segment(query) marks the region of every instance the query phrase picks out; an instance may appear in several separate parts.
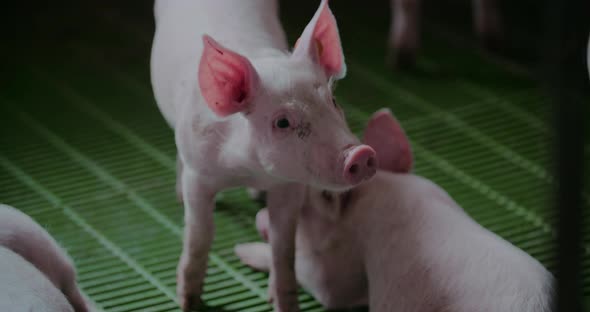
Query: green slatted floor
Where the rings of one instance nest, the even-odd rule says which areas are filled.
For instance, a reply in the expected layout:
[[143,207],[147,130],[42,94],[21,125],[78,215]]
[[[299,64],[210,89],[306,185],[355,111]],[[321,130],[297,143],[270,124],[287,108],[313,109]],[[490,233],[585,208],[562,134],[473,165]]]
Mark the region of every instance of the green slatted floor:
[[[20,208],[46,227],[74,258],[83,291],[105,311],[178,311],[175,301],[175,270],[181,247],[183,210],[175,201],[175,150],[172,133],[160,115],[150,92],[148,60],[152,28],[150,6],[143,5],[140,11],[101,3],[102,10],[66,9],[39,15],[35,20],[37,39],[16,38],[13,45],[20,47],[11,59],[0,96],[2,119],[0,126],[0,201]],[[383,67],[384,28],[382,19],[373,20],[362,9],[353,12],[364,24],[353,23],[347,8],[334,5],[339,21],[349,69],[349,76],[338,85],[337,96],[346,112],[352,129],[359,135],[370,113],[384,106],[390,106],[410,135],[416,158],[416,172],[440,184],[479,222],[528,252],[552,270],[556,267],[553,240],[555,213],[549,208],[553,177],[548,169],[551,161],[549,146],[553,131],[545,121],[550,114],[548,101],[530,78],[487,60],[475,51],[446,43],[441,36],[426,34],[419,72],[412,74],[393,73]],[[235,243],[257,240],[253,219],[259,206],[249,201],[242,190],[222,193],[215,216],[216,236],[211,254],[203,299],[213,311],[271,311],[266,302],[267,276],[240,265],[232,250]],[[313,6],[291,9],[285,24],[292,39],[313,12]],[[583,286],[585,295],[590,297],[590,227],[588,223],[584,228]],[[322,311],[320,307],[308,294],[300,293],[302,311]],[[590,191],[584,193],[585,216],[590,210]],[[590,158],[590,142],[585,146],[586,158]]]

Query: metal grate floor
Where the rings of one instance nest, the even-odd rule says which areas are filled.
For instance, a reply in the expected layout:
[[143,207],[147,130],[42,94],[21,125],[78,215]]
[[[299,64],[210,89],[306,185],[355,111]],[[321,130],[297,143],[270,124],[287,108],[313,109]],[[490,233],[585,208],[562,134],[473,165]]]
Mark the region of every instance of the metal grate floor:
[[[152,29],[150,12],[139,17],[119,8],[106,7],[99,12],[64,10],[37,19],[38,33],[43,34],[42,26],[49,22],[62,26],[56,34],[36,41],[22,41],[22,54],[8,66],[9,80],[5,82],[0,97],[2,120],[0,124],[0,201],[22,209],[45,227],[69,252],[75,261],[82,290],[105,311],[177,311],[175,291],[175,271],[181,248],[183,211],[175,199],[175,150],[173,136],[154,104],[149,82],[148,63]],[[555,214],[550,207],[553,178],[550,171],[552,130],[546,121],[550,114],[548,101],[531,78],[484,58],[477,52],[447,44],[437,35],[426,35],[418,73],[393,73],[383,66],[384,29],[365,15],[363,27],[346,21],[345,9],[336,6],[350,75],[338,85],[337,97],[347,113],[351,128],[359,135],[369,115],[378,108],[389,106],[401,121],[411,139],[416,157],[416,172],[439,183],[480,223],[531,254],[550,269],[556,264],[553,245]],[[240,265],[233,253],[235,243],[257,240],[253,217],[259,206],[247,199],[242,189],[221,194],[215,215],[216,237],[211,254],[203,298],[211,311],[272,311],[266,300],[267,276]],[[590,223],[584,229],[583,287],[585,296],[590,296]],[[305,11],[297,22],[287,19],[286,24],[292,39],[314,11]],[[322,311],[321,306],[302,290],[300,299],[302,311]],[[584,193],[585,215],[590,218],[590,191]],[[590,157],[589,141],[585,157]]]

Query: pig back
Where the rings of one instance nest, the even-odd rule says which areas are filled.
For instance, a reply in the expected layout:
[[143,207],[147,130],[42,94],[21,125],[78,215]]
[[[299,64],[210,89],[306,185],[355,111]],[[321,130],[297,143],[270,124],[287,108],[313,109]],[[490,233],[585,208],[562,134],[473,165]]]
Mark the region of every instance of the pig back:
[[549,300],[552,290],[552,276],[537,260],[477,223],[437,185],[425,179],[409,175],[389,175],[387,184],[391,187],[390,199],[372,207],[388,207],[373,215],[374,225],[372,239],[367,240],[367,264],[371,293],[370,304],[378,311],[390,311],[393,306],[405,311],[432,311],[434,307],[442,311],[468,312],[473,311],[488,312],[511,311],[542,312],[549,311]]
[[194,90],[198,90],[197,71],[203,47],[202,36],[207,34],[224,46],[251,59],[278,51],[286,52],[287,48],[286,38],[278,18],[278,0],[174,0],[157,0],[154,5],[156,25],[151,58],[151,79],[155,97],[161,111],[169,124],[174,128],[178,111],[178,101],[182,102],[195,95]]
[[0,262],[2,265],[0,272],[0,311],[9,311],[13,312],[28,311],[51,312],[73,312],[73,309],[63,294],[37,269],[19,255],[4,247],[0,246]]

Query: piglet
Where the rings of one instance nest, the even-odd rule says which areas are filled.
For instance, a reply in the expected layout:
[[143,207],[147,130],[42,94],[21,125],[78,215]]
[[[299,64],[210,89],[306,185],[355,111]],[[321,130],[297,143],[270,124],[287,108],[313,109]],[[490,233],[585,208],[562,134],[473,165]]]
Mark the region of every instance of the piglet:
[[72,307],[65,297],[63,293],[59,290],[48,280],[46,276],[26,260],[11,250],[4,247],[0,246],[0,263],[3,267],[0,271],[0,311],[23,312],[33,311],[44,312],[74,312]]
[[[421,0],[391,0],[390,5],[392,19],[390,23],[389,40],[389,61],[394,65],[402,67],[409,66],[414,64],[420,40],[420,12]],[[500,13],[497,0],[472,0],[473,4],[473,18],[474,28],[481,41],[487,48],[496,48],[501,36],[501,22]]]
[[[364,141],[376,150],[380,169],[373,179],[345,192],[337,192],[308,188],[304,207],[301,212],[296,239],[296,269],[298,282],[328,308],[347,308],[368,304],[371,311],[386,311],[427,312],[442,311],[465,312],[550,312],[553,277],[537,260],[481,226],[469,217],[444,190],[428,180],[410,173],[412,162],[410,147],[402,129],[390,113],[384,110],[376,113],[371,119],[365,132]],[[271,251],[267,243],[248,243],[236,246],[235,251],[243,263],[260,270],[269,270]],[[268,212],[262,209],[257,216],[257,227],[263,237],[269,236]]]
[[[0,246],[3,250],[0,254],[0,263],[2,263],[2,271],[0,281],[0,294],[4,295],[0,301],[0,306],[18,302],[26,302],[25,298],[31,298],[38,295],[53,302],[58,306],[63,306],[60,298],[65,296],[66,302],[72,311],[81,312],[88,311],[88,304],[77,286],[75,268],[66,253],[44,229],[28,216],[15,208],[0,203]],[[23,294],[22,291],[32,290],[35,294]],[[15,311],[16,306],[10,309],[0,309],[0,311]],[[56,296],[56,291],[63,295]],[[49,309],[46,311],[63,311]],[[35,304],[31,307],[40,307]]]
[[371,147],[361,144],[348,128],[341,110],[332,96],[333,83],[345,76],[346,69],[336,21],[325,0],[321,4],[299,39],[292,53],[288,51],[286,39],[278,18],[277,0],[157,0],[154,7],[156,26],[151,59],[151,78],[156,101],[165,119],[174,130],[178,154],[177,191],[185,206],[185,226],[183,250],[177,272],[177,291],[181,306],[185,311],[198,304],[214,230],[213,215],[215,194],[227,188],[245,186],[268,192],[269,225],[275,234],[269,239],[273,254],[270,294],[278,311],[297,311],[296,282],[293,267],[296,222],[304,197],[304,184],[335,191],[347,189],[373,176],[376,171],[375,152]]

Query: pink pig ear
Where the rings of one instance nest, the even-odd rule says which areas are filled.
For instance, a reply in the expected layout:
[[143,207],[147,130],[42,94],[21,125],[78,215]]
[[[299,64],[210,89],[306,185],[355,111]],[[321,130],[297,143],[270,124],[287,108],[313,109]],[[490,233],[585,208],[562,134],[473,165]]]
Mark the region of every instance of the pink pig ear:
[[294,58],[303,56],[310,57],[322,66],[327,76],[337,79],[343,78],[346,74],[346,67],[343,54],[338,30],[336,20],[329,7],[327,0],[323,0],[320,5],[314,16],[305,29],[302,35],[297,41],[293,54]]
[[245,57],[226,48],[221,45],[208,35],[203,35],[203,42],[204,47],[202,56],[200,61],[198,73],[199,86],[203,97],[211,110],[221,117],[227,116],[235,113],[247,110],[254,92],[259,80],[257,73],[249,61]]
[[393,116],[389,109],[382,109],[373,114],[369,121],[364,133],[363,142],[373,148],[376,152],[379,168],[382,170],[399,173],[407,173],[412,170],[413,162],[413,157],[409,141],[404,131],[399,123]]

